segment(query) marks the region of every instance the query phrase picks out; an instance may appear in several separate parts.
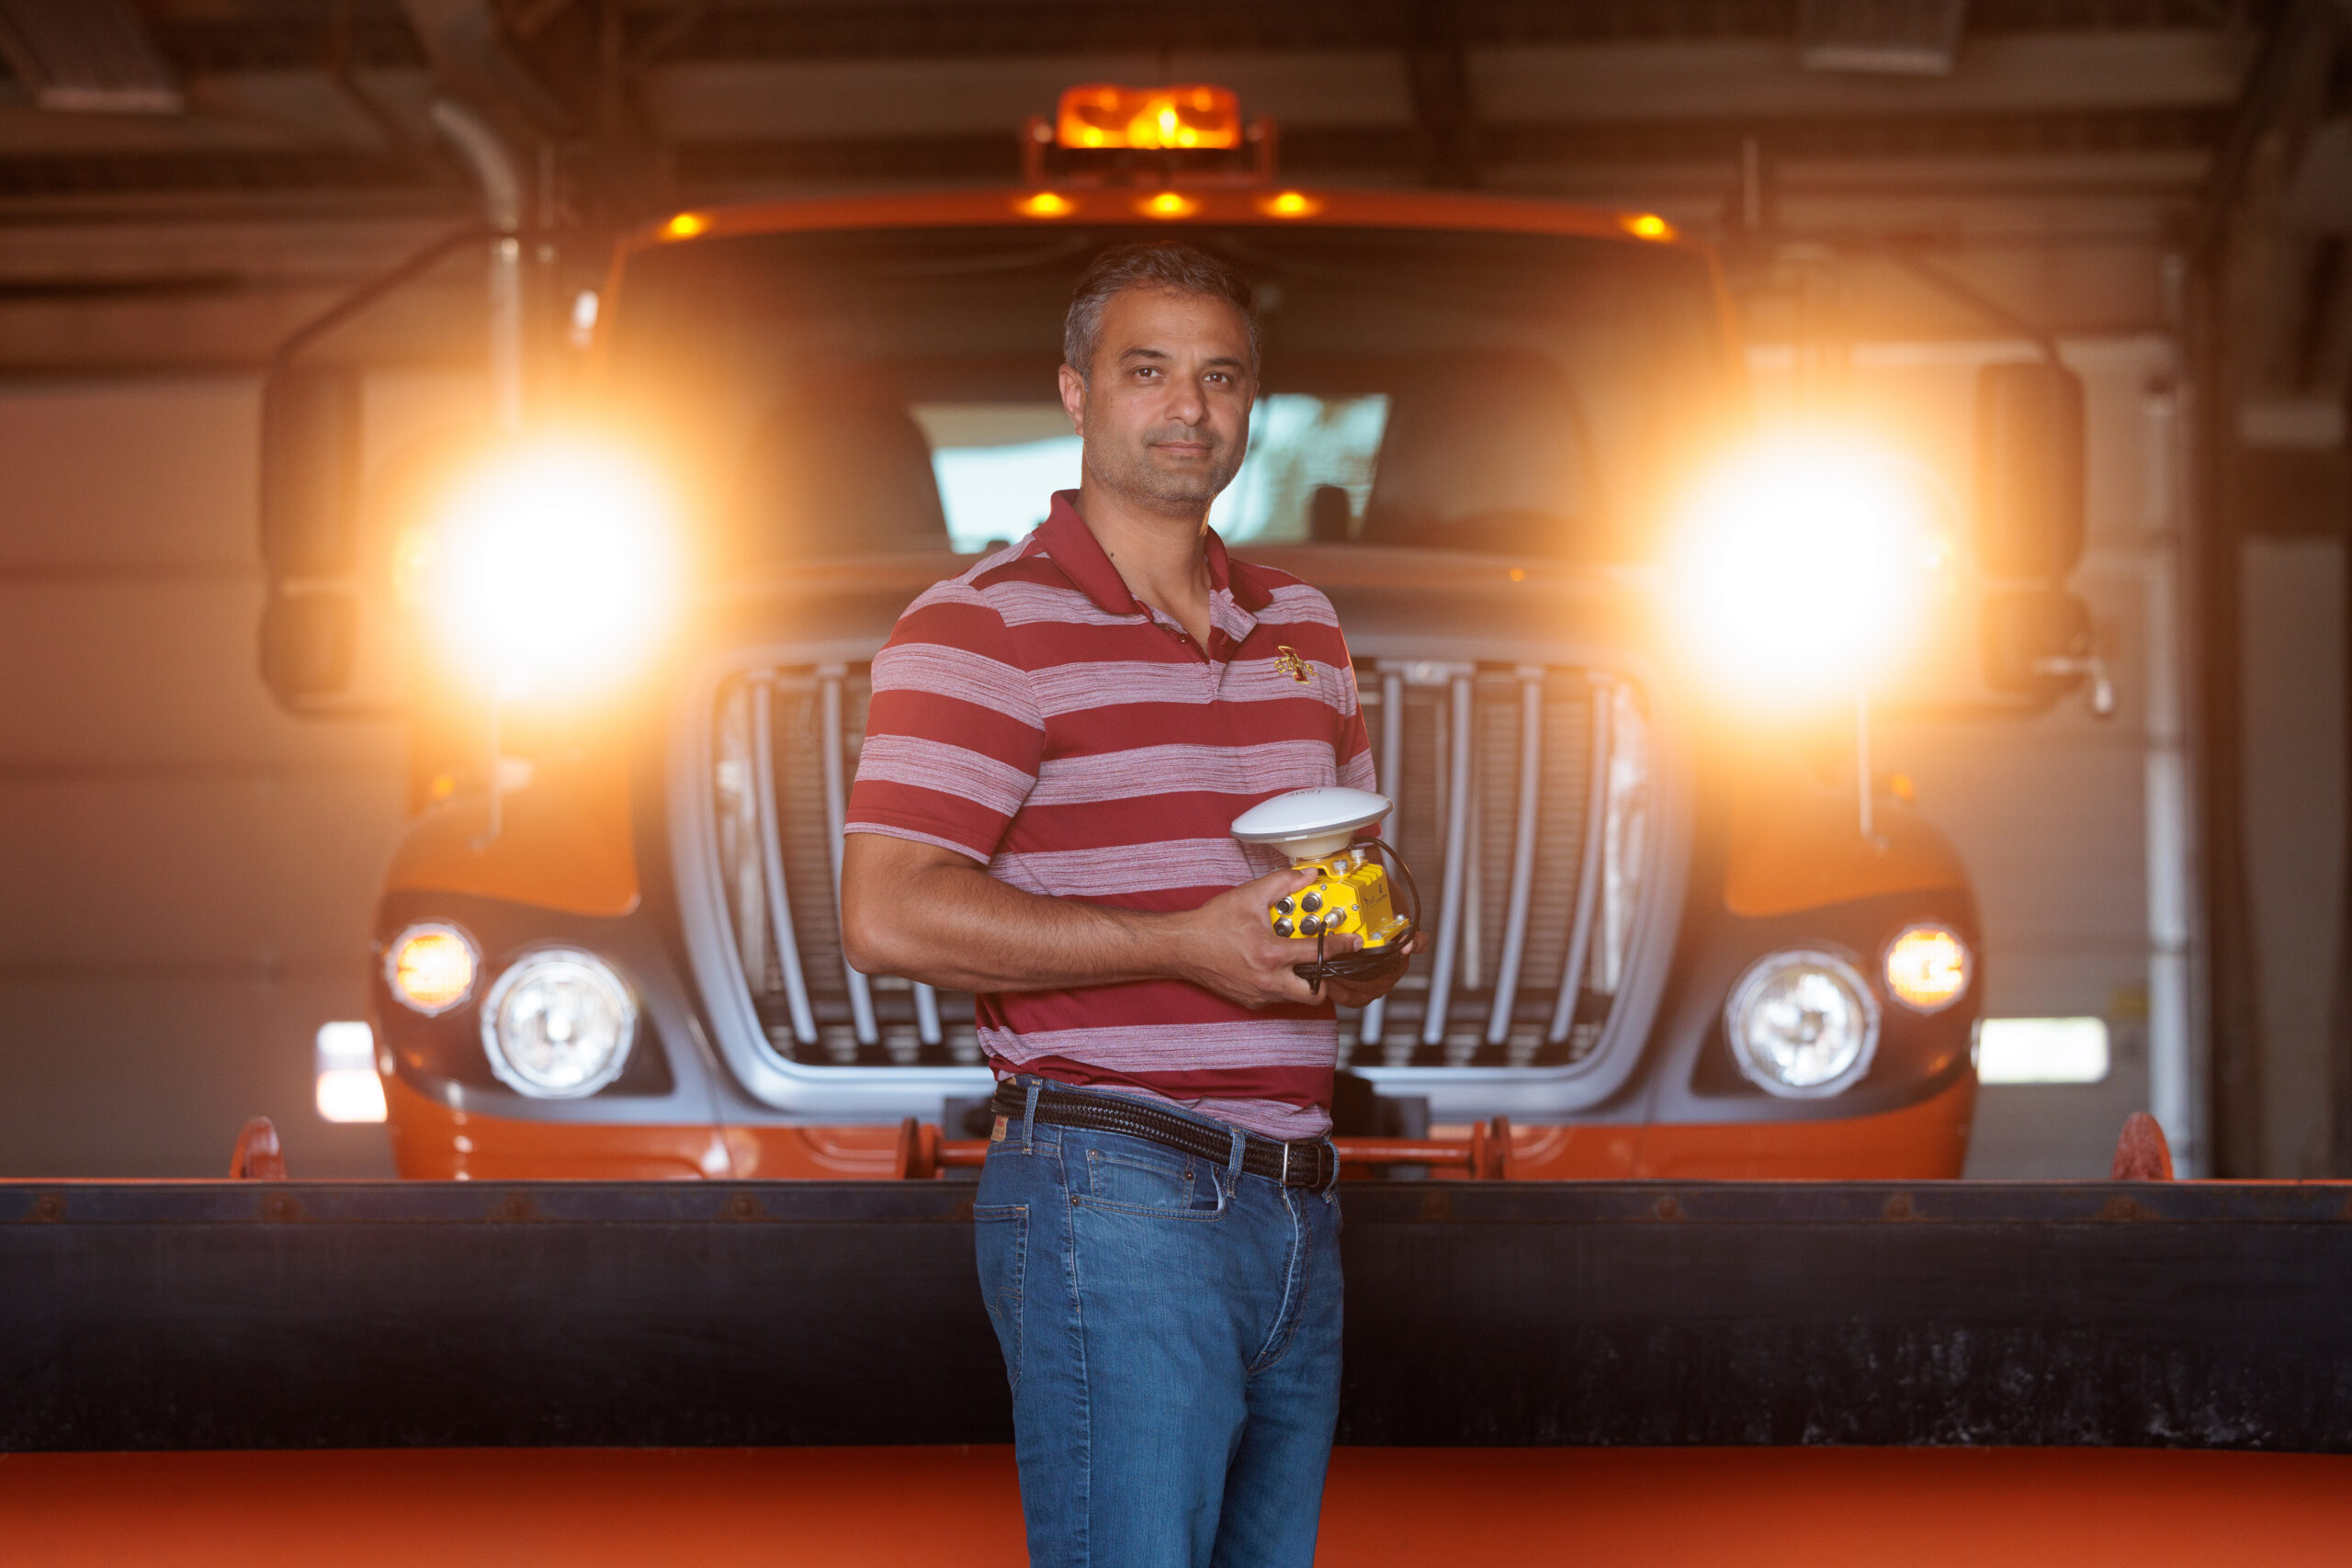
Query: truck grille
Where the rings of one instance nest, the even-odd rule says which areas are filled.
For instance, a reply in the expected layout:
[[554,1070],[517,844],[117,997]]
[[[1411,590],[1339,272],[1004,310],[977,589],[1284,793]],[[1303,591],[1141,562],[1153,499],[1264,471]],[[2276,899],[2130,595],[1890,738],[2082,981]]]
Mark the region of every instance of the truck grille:
[[[1592,1053],[1621,987],[1649,849],[1651,772],[1647,714],[1638,687],[1617,674],[1578,668],[1362,660],[1357,674],[1383,791],[1400,804],[1385,830],[1418,880],[1423,925],[1436,942],[1385,1002],[1342,1018],[1340,1064],[1363,1066],[1566,1066]],[[865,665],[781,665],[729,678],[717,692],[712,758],[717,854],[734,938],[763,1034],[777,1056],[809,1066],[974,1066],[981,1060],[968,996],[849,970],[842,960],[837,897],[841,826],[865,731],[869,688]]]

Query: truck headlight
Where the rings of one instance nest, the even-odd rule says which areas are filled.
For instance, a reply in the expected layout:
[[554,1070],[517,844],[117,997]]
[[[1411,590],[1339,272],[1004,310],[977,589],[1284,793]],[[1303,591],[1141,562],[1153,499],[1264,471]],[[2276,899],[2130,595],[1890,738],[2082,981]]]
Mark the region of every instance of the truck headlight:
[[1821,437],[1791,437],[1737,455],[1704,477],[1679,506],[1668,558],[1673,605],[1682,640],[1711,679],[1763,706],[1802,704],[1852,694],[1881,675],[1916,631],[1928,605],[1929,591],[1944,553],[1937,498],[1921,473],[1887,454]]
[[1889,992],[1900,1002],[1918,1012],[1931,1014],[1951,1006],[1965,993],[1973,975],[1973,956],[1967,944],[1955,931],[1938,923],[1923,922],[1907,927],[1890,944],[1883,958],[1883,970]]
[[597,955],[573,948],[543,948],[524,955],[502,974],[486,997],[481,1014],[482,1044],[494,1075],[519,1093],[535,1098],[574,1098],[592,1094],[616,1080],[626,1064],[638,1022],[638,1003],[621,977]]
[[593,685],[625,671],[643,655],[668,619],[673,589],[677,532],[667,497],[650,471],[618,450],[585,442],[550,441],[502,453],[457,487],[446,510],[424,535],[406,543],[399,568],[407,591],[426,613],[445,653],[467,677],[503,696]]
[[417,922],[402,930],[387,950],[383,973],[389,989],[405,1007],[426,1016],[437,1016],[459,1005],[472,994],[478,971],[478,954],[473,942],[462,930],[442,921]]
[[1826,952],[1797,950],[1771,953],[1753,964],[1734,987],[1726,1006],[1725,1023],[1732,1052],[1745,1076],[1770,1093],[1790,1098],[1820,1098],[1838,1093],[1864,1075],[1876,1047],[1880,1023],[1879,1004],[1860,975],[1843,958]]

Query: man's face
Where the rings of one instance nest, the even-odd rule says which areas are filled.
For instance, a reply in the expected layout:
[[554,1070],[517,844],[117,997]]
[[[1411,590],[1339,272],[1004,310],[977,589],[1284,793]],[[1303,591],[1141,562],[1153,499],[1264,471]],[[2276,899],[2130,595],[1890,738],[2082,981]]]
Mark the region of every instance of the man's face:
[[1227,485],[1246,455],[1249,415],[1254,393],[1247,322],[1236,308],[1219,298],[1139,288],[1114,295],[1104,307],[1092,365],[1083,378],[1069,366],[1060,371],[1065,407],[1083,441],[1085,473],[1091,482],[1153,510],[1196,515]]

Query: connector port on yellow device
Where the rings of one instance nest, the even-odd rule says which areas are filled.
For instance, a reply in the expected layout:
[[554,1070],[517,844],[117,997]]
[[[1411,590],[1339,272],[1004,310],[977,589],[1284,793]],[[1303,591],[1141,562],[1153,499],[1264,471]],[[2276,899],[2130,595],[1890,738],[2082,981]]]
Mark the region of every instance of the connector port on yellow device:
[[1295,862],[1295,869],[1315,871],[1317,881],[1270,906],[1270,920],[1275,935],[1285,937],[1350,934],[1360,936],[1365,948],[1384,946],[1403,932],[1408,922],[1393,911],[1388,879],[1382,866],[1369,861],[1362,850],[1352,848],[1326,857]]

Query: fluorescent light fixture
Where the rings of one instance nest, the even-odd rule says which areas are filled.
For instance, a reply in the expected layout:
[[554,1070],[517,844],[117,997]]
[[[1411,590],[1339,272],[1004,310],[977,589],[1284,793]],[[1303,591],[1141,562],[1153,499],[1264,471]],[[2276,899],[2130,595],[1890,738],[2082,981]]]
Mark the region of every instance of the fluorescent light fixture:
[[2068,1018],[2006,1018],[1983,1020],[1978,1038],[1978,1076],[1984,1084],[2085,1084],[2101,1082],[2108,1075],[2110,1059],[2109,1030],[2104,1020],[2093,1017]]
[[0,0],[0,59],[28,89],[39,109],[115,114],[179,114],[187,107],[185,94],[172,68],[155,44],[138,8],[126,0]]
[[315,1106],[322,1120],[340,1123],[381,1123],[387,1120],[387,1104],[376,1065],[372,1030],[366,1021],[334,1021],[320,1026],[314,1042]]
[[1905,75],[1950,75],[1954,68],[1966,9],[1964,0],[1802,0],[1799,8],[1799,62],[1806,69]]

